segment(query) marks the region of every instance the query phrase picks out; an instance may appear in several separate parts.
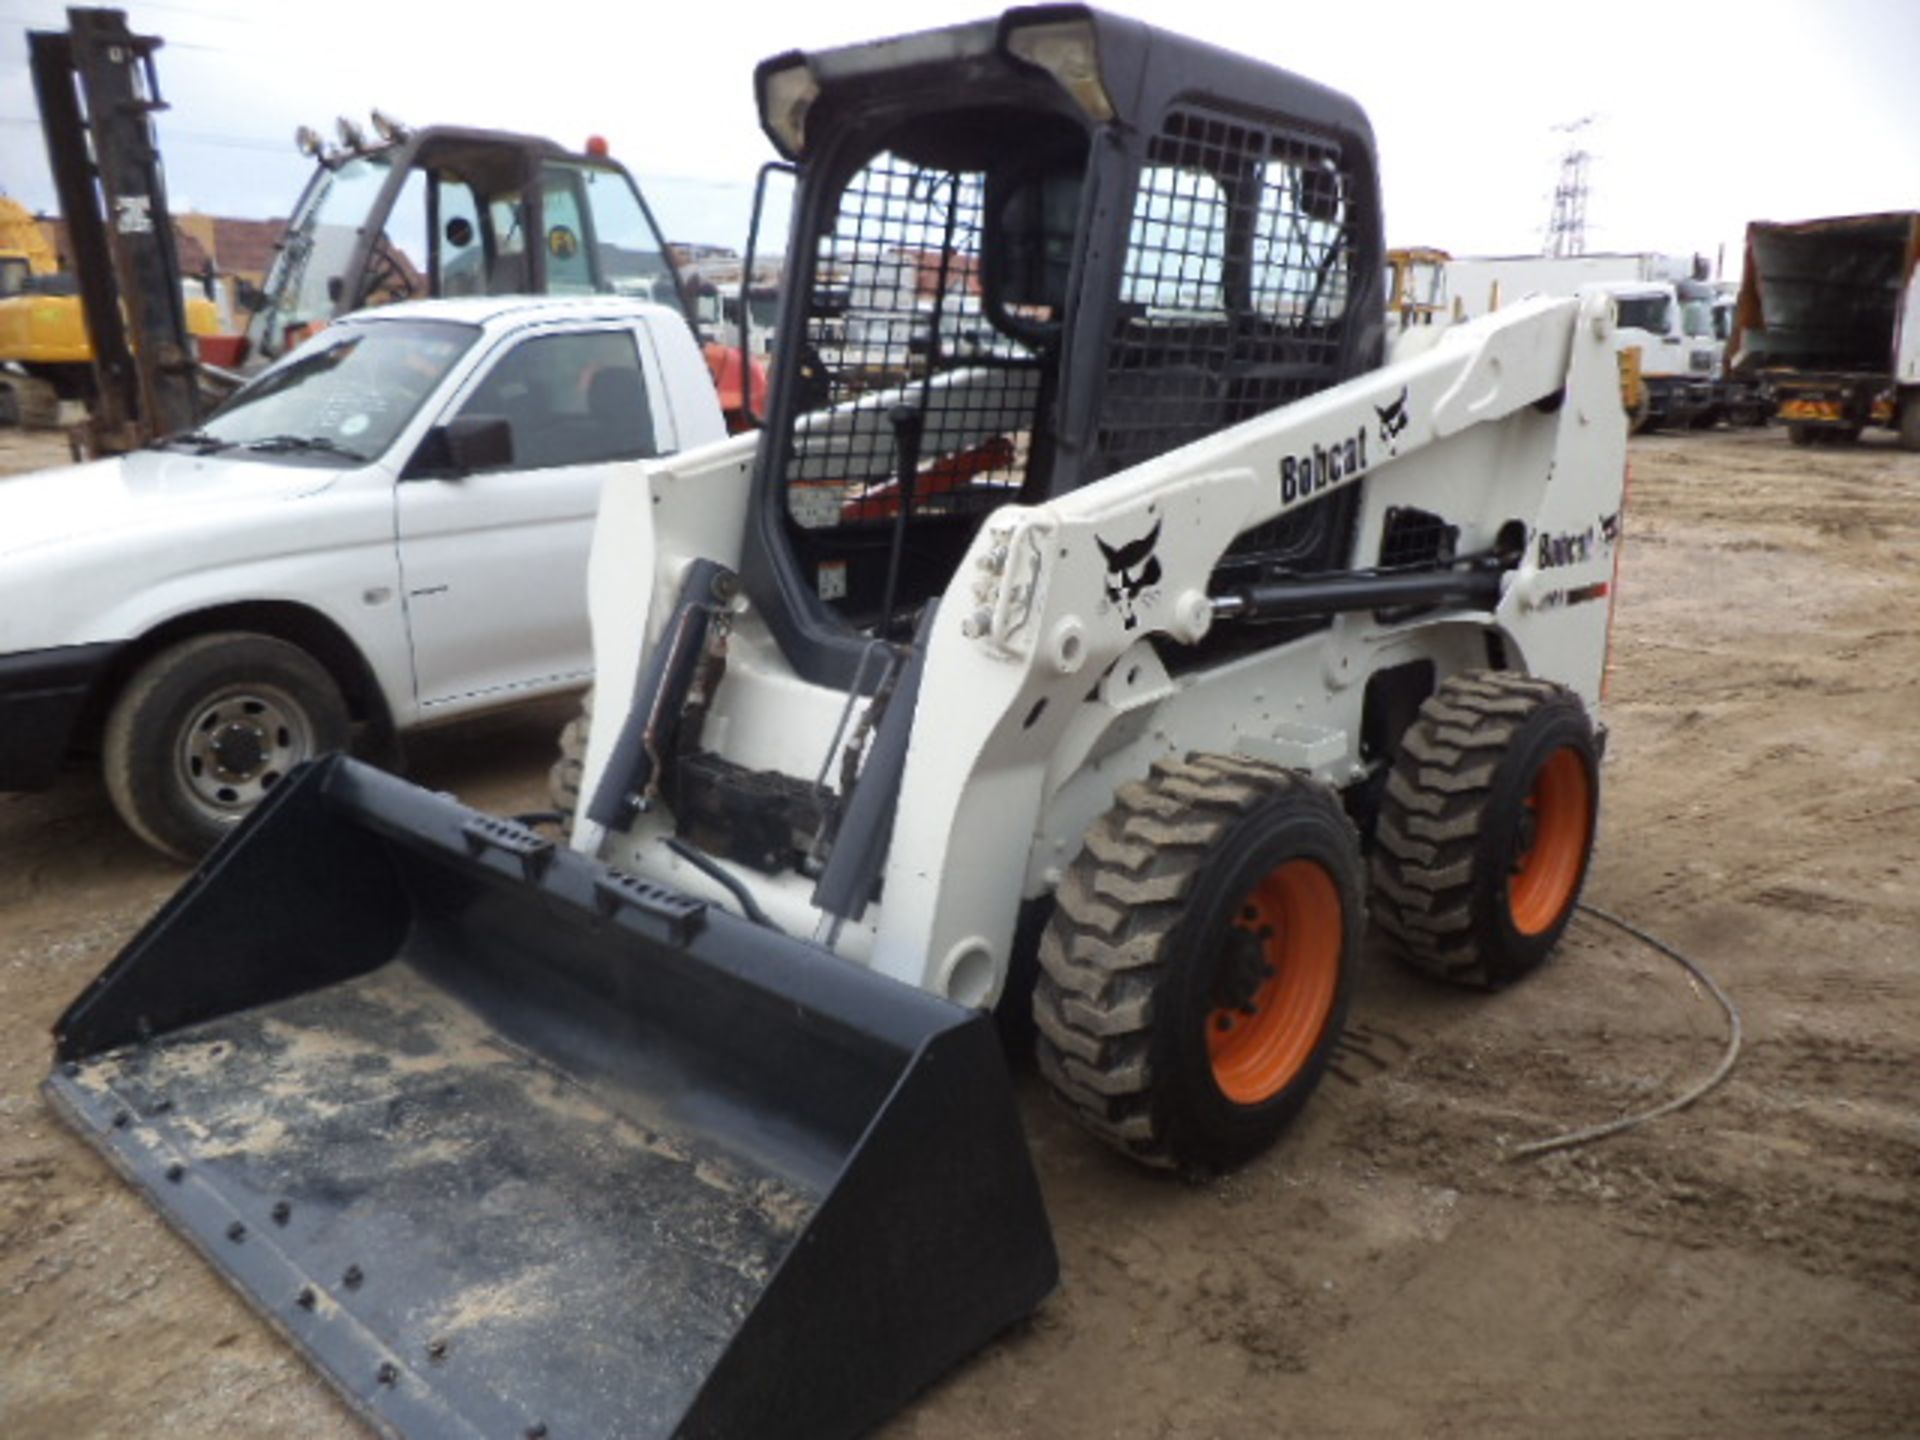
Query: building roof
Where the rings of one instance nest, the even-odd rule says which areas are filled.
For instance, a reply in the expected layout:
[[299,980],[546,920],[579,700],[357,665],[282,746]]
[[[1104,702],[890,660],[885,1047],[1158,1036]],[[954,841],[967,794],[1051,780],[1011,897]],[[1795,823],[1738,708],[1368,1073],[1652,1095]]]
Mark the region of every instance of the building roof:
[[286,218],[246,219],[227,217],[212,217],[214,252],[218,270],[248,277],[259,284],[271,267],[287,223]]

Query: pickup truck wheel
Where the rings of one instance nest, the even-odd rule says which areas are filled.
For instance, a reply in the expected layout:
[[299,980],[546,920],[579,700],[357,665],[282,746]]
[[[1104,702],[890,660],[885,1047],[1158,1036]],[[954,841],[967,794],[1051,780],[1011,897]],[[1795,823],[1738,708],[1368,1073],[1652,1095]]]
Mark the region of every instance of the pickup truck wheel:
[[300,648],[269,636],[225,631],[189,639],[156,654],[135,673],[112,706],[103,737],[103,772],[109,794],[120,816],[144,841],[175,858],[192,864],[232,829],[297,764],[348,744],[351,720],[339,689],[327,671]]

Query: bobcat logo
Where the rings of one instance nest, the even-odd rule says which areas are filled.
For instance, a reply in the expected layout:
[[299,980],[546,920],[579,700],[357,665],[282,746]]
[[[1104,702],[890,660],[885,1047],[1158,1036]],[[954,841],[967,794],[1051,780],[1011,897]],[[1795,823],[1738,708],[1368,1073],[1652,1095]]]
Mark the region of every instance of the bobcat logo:
[[1162,568],[1154,552],[1163,525],[1158,522],[1144,538],[1115,547],[1096,536],[1096,542],[1105,559],[1107,573],[1105,591],[1108,600],[1120,609],[1125,630],[1134,630],[1138,623],[1138,607],[1152,597],[1146,594],[1161,580]]
[[1385,407],[1375,406],[1379,422],[1379,432],[1382,443],[1390,446],[1407,427],[1409,420],[1407,409],[1409,398],[1408,388],[1403,386],[1401,394],[1395,401]]

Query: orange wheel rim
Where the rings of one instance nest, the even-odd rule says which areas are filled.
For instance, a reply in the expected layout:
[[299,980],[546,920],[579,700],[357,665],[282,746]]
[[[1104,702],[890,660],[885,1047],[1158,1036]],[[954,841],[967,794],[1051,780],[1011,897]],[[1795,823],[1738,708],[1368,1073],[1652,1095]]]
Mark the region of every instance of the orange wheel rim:
[[1343,945],[1343,916],[1339,891],[1328,871],[1318,862],[1301,859],[1286,862],[1260,881],[1244,899],[1229,939],[1262,970],[1239,1003],[1215,1006],[1206,1020],[1207,1048],[1215,1083],[1229,1101],[1257,1105],[1278,1095],[1302,1070],[1316,1050],[1335,1004]]
[[1514,926],[1521,934],[1540,934],[1555,925],[1569,909],[1582,877],[1592,822],[1593,802],[1591,781],[1580,754],[1570,745],[1554,751],[1539,770],[1525,802],[1526,813],[1508,884],[1509,909]]

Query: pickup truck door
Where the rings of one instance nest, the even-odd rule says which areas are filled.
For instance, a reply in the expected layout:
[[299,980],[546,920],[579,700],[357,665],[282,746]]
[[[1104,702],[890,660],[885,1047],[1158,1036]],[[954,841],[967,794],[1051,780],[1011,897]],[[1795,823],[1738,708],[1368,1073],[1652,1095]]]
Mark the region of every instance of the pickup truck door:
[[410,473],[398,484],[396,525],[417,698],[423,711],[456,710],[588,680],[592,664],[586,600],[586,562],[602,481],[621,464],[674,449],[670,411],[661,401],[657,359],[645,324],[612,322],[541,331],[511,339],[494,352],[439,419],[490,416],[509,421],[515,454],[509,466],[461,476]]

